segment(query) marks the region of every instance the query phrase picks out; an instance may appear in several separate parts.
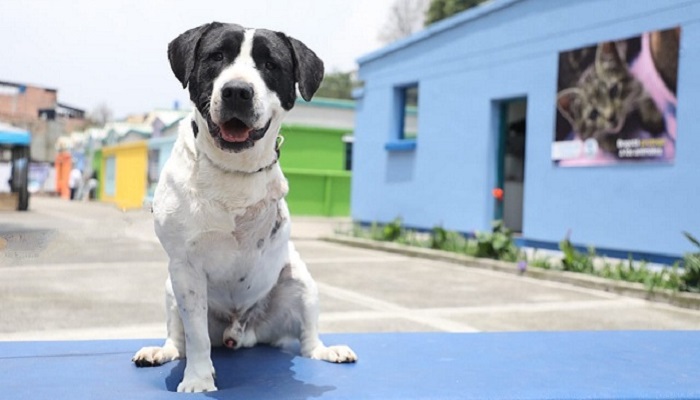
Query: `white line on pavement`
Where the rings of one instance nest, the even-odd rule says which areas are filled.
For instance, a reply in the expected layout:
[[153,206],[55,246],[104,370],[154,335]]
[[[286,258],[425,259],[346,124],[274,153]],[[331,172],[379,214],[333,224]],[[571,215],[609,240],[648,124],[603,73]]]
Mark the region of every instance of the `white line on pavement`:
[[[589,309],[607,309],[635,307],[644,305],[645,301],[638,299],[622,299],[617,301],[605,300],[578,301],[566,302],[533,303],[523,304],[518,303],[489,306],[450,307],[442,308],[410,309],[410,313],[416,318],[409,318],[422,323],[425,317],[434,320],[438,318],[441,320],[458,315],[491,314],[515,312],[535,313],[540,312],[567,311]],[[404,318],[409,309],[401,309],[396,311],[386,310],[371,310],[321,313],[320,319],[324,322],[332,322],[358,320],[372,320]]]
[[350,263],[375,263],[394,262],[405,261],[405,257],[394,257],[388,256],[384,257],[380,256],[375,256],[371,257],[336,257],[314,258],[309,258],[304,260],[306,264],[327,264]]
[[317,281],[317,286],[322,293],[327,296],[361,305],[380,312],[389,313],[395,317],[409,320],[441,330],[449,332],[479,332],[474,327],[447,319],[415,312],[417,311],[410,309],[352,291],[323,283]]

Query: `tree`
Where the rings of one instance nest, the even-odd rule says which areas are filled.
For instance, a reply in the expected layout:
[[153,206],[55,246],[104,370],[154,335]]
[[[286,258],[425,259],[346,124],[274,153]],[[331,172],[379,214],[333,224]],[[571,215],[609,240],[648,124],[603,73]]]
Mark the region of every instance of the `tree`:
[[428,0],[395,0],[389,12],[389,16],[384,26],[379,34],[379,39],[385,43],[390,43],[402,38],[410,35],[422,29]]
[[353,99],[351,94],[354,84],[351,72],[332,72],[327,74],[326,74],[315,96],[321,97],[341,99]]
[[88,120],[90,125],[100,127],[104,126],[107,122],[111,120],[113,115],[112,111],[105,103],[101,103],[88,113]]
[[489,0],[431,0],[431,1],[425,16],[425,25],[429,25],[436,22],[451,16],[462,11],[475,7]]

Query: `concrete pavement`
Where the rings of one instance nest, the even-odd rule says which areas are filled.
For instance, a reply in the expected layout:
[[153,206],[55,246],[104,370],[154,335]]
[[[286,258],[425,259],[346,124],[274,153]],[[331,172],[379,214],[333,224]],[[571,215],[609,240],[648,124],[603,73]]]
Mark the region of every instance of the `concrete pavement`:
[[[346,224],[347,220],[295,217],[291,234],[319,285],[322,310],[320,324],[322,332],[390,332],[425,331],[469,332],[482,331],[644,329],[700,329],[700,312],[610,294],[605,292],[496,272],[323,242],[317,238],[332,233],[336,224]],[[54,198],[33,197],[28,213],[0,213],[0,340],[49,340],[164,337],[163,285],[166,275],[167,258],[154,236],[150,214],[147,210],[121,211],[108,204],[72,202]]]

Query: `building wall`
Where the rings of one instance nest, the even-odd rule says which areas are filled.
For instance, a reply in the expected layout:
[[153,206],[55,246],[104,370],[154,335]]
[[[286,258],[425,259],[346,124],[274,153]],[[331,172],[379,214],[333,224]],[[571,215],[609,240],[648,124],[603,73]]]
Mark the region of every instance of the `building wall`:
[[[146,193],[147,155],[147,141],[141,141],[102,148],[102,160],[100,182],[104,182],[101,189],[101,200],[113,203],[122,208],[138,208],[143,206],[144,197]],[[111,170],[109,163],[113,163],[113,176]]]
[[57,90],[31,86],[24,86],[24,92],[16,91],[4,91],[0,92],[0,118],[4,119],[9,118],[13,120],[27,120],[38,119],[39,109],[52,108],[56,107],[57,101]]
[[[692,249],[680,231],[700,232],[700,181],[697,177],[700,161],[695,154],[700,145],[700,136],[693,131],[700,122],[700,114],[693,111],[700,102],[700,75],[694,72],[700,60],[700,3],[681,0],[591,0],[571,2],[552,0],[500,0],[471,12],[478,18],[440,32],[429,31],[418,34],[425,38],[403,48],[401,43],[390,46],[393,51],[360,59],[360,77],[365,83],[364,94],[357,111],[352,196],[352,215],[355,220],[386,222],[400,215],[408,225],[429,228],[437,224],[460,231],[489,230],[495,204],[490,192],[496,182],[498,101],[523,97],[528,98],[523,237],[538,241],[559,242],[570,229],[573,242],[615,249],[676,255]],[[678,133],[676,157],[674,165],[633,165],[592,168],[559,168],[552,163],[550,152],[554,132],[558,53],[598,42],[626,38],[647,31],[676,27],[682,26],[677,116]],[[420,88],[417,144],[414,151],[387,151],[384,146],[395,138],[394,88],[418,82]]]
[[65,199],[70,199],[70,189],[68,185],[71,169],[72,171],[72,158],[70,152],[62,152],[56,155],[54,163],[56,184],[55,182],[56,194]]

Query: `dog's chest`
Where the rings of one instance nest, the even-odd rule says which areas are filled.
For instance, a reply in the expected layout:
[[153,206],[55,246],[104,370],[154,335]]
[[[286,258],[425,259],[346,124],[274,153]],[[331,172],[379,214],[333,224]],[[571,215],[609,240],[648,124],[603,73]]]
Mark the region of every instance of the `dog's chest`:
[[208,295],[211,308],[223,312],[247,309],[267,294],[277,281],[280,272],[287,261],[287,242],[289,235],[289,226],[284,200],[265,199],[248,207],[244,210],[228,210],[224,207],[211,206],[206,217],[216,229],[202,229],[200,233],[188,241],[188,256],[193,264],[205,272],[208,282]]

